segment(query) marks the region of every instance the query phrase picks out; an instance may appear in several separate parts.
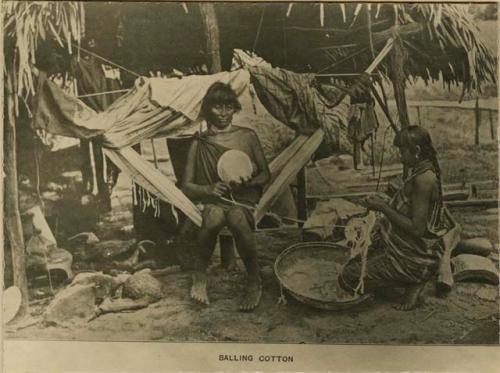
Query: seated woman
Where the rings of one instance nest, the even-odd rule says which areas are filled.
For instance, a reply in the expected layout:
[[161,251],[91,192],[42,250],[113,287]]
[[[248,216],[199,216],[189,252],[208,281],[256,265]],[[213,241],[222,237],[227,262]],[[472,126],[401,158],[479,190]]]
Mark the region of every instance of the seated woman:
[[[410,310],[416,306],[420,294],[426,282],[437,272],[440,258],[444,250],[440,239],[447,230],[445,219],[443,215],[443,205],[440,169],[430,135],[425,129],[417,126],[410,126],[397,134],[394,143],[399,149],[401,161],[409,170],[409,175],[389,203],[378,195],[364,199],[364,206],[383,214],[378,229],[374,234],[372,245],[368,250],[364,283],[365,291],[387,288],[405,288],[405,298],[402,304],[396,308],[403,310]],[[339,277],[339,283],[344,289],[353,291],[359,281],[361,270],[361,261],[359,256],[347,263]]]
[[[256,244],[253,232],[254,222],[252,211],[245,206],[254,206],[260,199],[263,187],[270,179],[270,172],[262,148],[255,132],[250,129],[232,125],[233,115],[242,108],[231,86],[218,82],[209,88],[202,102],[200,117],[207,122],[208,129],[195,137],[190,149],[182,182],[182,190],[189,198],[203,202],[202,225],[199,235],[199,244],[200,250],[191,290],[191,298],[208,305],[206,269],[214,250],[218,234],[223,227],[227,226],[234,236],[236,247],[247,271],[247,283],[244,295],[240,305],[240,310],[247,311],[252,310],[259,304],[261,296],[261,279],[257,256]],[[247,154],[252,163],[253,169],[252,177],[230,185],[222,182],[217,173],[217,162],[226,150],[240,150]],[[231,197],[236,203],[229,203]]]

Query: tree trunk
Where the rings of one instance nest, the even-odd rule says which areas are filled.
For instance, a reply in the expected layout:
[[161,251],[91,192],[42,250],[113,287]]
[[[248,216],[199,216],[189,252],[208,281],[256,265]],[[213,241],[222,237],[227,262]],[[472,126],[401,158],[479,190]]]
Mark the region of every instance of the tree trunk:
[[208,57],[209,69],[211,73],[216,73],[221,71],[220,45],[219,42],[219,31],[216,13],[213,3],[200,3],[199,5],[206,36],[206,52]]
[[478,97],[476,97],[474,113],[475,113],[475,145],[479,145],[479,133],[481,121],[481,115],[479,107],[479,101]]
[[14,285],[20,289],[22,296],[22,301],[18,316],[26,315],[28,308],[28,290],[25,263],[25,249],[22,226],[19,208],[17,168],[16,145],[16,125],[14,103],[14,94],[12,73],[8,73],[6,81],[7,85],[7,120],[5,130],[5,147],[4,154],[5,158],[4,163],[5,176],[4,205],[5,220],[4,225],[11,249],[12,253],[13,273],[13,279]]
[[404,66],[407,56],[399,38],[395,42],[390,59],[390,76],[393,86],[395,99],[398,112],[398,116],[400,124],[400,128],[404,128],[410,126],[407,103],[406,104],[405,88],[406,76],[404,72]]
[[[219,31],[216,13],[213,3],[200,3],[199,5],[205,32],[207,61],[210,73],[214,74],[221,71],[220,45],[219,40]],[[221,260],[223,267],[231,267],[234,263],[235,259],[234,242],[232,238],[221,235],[219,239]]]

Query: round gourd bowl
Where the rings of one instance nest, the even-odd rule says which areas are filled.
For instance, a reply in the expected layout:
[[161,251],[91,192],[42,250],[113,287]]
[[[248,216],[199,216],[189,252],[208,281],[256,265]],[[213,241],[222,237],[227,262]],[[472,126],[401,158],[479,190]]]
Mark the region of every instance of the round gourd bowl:
[[338,283],[338,277],[343,265],[348,259],[349,251],[347,247],[328,242],[303,242],[291,246],[284,250],[276,259],[274,270],[279,282],[294,298],[301,302],[314,307],[327,310],[345,310],[368,302],[372,296],[368,294],[352,296],[343,290]]
[[245,152],[238,150],[228,150],[219,158],[217,166],[217,172],[221,180],[226,183],[235,182],[239,183],[242,178],[247,179],[252,176],[253,168],[252,163],[249,157]]

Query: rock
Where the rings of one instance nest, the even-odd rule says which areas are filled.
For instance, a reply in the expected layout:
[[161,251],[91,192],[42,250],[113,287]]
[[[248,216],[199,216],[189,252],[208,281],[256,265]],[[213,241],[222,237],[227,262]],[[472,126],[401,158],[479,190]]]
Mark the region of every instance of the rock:
[[493,246],[489,240],[485,238],[481,238],[475,237],[477,238],[472,238],[460,241],[457,246],[453,251],[454,256],[462,254],[469,254],[482,256],[487,257],[493,250]]
[[494,302],[496,301],[499,295],[498,294],[498,288],[487,285],[484,285],[477,291],[475,295],[479,298],[483,300]]
[[491,260],[481,256],[466,254],[455,256],[451,261],[453,269],[453,277],[456,282],[475,280],[485,281],[494,285],[498,285],[499,281],[497,269]]
[[146,272],[141,271],[131,276],[125,281],[123,289],[123,297],[134,299],[140,299],[146,297],[148,297],[155,301],[161,299],[163,295],[162,288],[162,284],[155,278],[150,274]]
[[113,295],[116,289],[120,286],[121,282],[116,278],[102,273],[103,272],[91,272],[87,273],[79,273],[73,280],[70,286],[83,285],[93,285],[95,289],[96,293],[96,299],[101,300],[105,298]]
[[70,286],[59,292],[49,305],[44,314],[44,318],[46,322],[64,325],[75,323],[83,323],[88,321],[93,315],[95,311],[95,305],[96,299],[94,285],[78,285]]

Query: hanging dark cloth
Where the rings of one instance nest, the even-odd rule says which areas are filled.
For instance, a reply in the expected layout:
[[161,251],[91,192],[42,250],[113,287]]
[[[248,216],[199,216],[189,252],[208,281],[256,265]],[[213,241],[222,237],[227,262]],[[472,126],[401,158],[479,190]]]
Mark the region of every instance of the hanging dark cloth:
[[363,144],[369,137],[375,133],[378,127],[378,124],[375,112],[373,100],[369,96],[362,99],[351,98],[351,105],[349,111],[349,119],[347,131],[348,139],[355,144]]
[[[92,152],[94,160],[96,175],[97,188],[102,210],[107,211],[111,210],[110,190],[116,184],[119,173],[119,170],[111,161],[107,160],[107,172],[104,176],[104,159],[102,151],[101,139],[88,140],[82,139],[80,148],[82,160],[82,178],[85,188],[90,192],[93,188],[93,180],[91,168],[90,147],[90,141],[92,141]],[[72,61],[72,72],[77,81],[78,94],[83,95],[106,92],[119,89],[121,85],[119,79],[111,79],[106,77],[105,71],[106,67],[98,60],[91,56],[87,56]],[[97,112],[105,111],[121,94],[106,94],[87,97],[82,97],[82,101]]]

